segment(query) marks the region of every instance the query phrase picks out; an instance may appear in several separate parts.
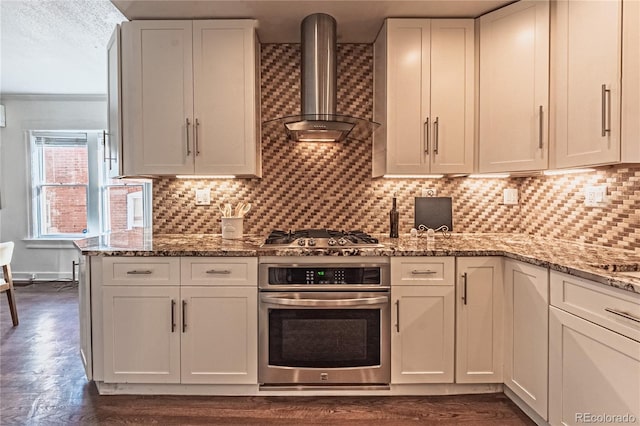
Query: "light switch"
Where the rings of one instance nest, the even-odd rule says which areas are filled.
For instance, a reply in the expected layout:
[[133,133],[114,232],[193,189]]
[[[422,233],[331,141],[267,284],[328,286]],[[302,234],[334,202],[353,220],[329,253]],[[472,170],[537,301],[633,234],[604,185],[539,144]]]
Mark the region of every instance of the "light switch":
[[508,188],[503,190],[503,204],[508,205],[517,205],[518,203],[518,189]]
[[585,206],[590,207],[596,207],[601,206],[606,203],[606,195],[607,189],[606,185],[600,185],[596,186],[586,186],[584,191],[585,201]]
[[210,205],[211,203],[210,189],[197,189],[195,190],[196,200],[196,205]]

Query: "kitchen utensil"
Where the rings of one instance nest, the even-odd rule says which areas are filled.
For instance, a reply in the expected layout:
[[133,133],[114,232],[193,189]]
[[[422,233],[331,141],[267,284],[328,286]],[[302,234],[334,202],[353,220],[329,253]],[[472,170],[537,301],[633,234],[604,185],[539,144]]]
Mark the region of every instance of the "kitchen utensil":
[[243,217],[249,212],[251,208],[251,204],[249,203],[239,203],[243,205],[242,206],[238,211],[238,207],[236,207],[236,216],[239,217]]
[[243,211],[243,210],[248,203],[240,202],[236,205],[236,206],[234,210],[234,217],[240,217],[244,216]]
[[231,205],[230,203],[226,203],[224,206],[220,205],[219,208],[223,218],[227,218],[232,216],[231,213],[232,212]]

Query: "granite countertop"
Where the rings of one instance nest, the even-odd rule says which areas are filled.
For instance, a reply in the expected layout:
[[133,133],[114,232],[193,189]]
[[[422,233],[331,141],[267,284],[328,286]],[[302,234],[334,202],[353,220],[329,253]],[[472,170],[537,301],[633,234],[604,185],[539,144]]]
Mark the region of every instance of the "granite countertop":
[[640,254],[636,252],[523,234],[452,234],[449,239],[437,234],[434,244],[427,244],[426,237],[412,237],[405,235],[395,239],[377,235],[383,248],[344,249],[290,248],[282,249],[260,248],[265,236],[247,235],[241,240],[223,240],[220,235],[199,234],[153,235],[147,231],[131,231],[78,240],[74,243],[87,256],[247,256],[471,256],[503,256],[588,279],[640,294],[640,278],[624,275],[624,271],[637,271],[640,266]]

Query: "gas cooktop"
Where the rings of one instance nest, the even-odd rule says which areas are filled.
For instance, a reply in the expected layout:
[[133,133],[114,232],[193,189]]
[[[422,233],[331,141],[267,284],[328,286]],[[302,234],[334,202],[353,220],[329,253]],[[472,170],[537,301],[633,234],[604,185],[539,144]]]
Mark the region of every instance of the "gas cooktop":
[[341,231],[325,229],[302,229],[304,230],[290,231],[288,232],[277,230],[272,231],[263,245],[265,247],[288,247],[292,248],[299,247],[326,248],[378,248],[384,246],[376,239],[361,231]]

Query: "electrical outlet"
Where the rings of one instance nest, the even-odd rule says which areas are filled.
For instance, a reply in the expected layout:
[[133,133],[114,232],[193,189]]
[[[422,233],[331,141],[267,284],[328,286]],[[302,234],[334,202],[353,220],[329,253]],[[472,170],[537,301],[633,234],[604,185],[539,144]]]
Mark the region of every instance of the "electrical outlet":
[[195,196],[196,200],[195,201],[196,205],[211,205],[210,189],[196,189],[195,192]]
[[602,206],[606,201],[606,197],[607,189],[606,185],[600,185],[596,186],[586,186],[584,190],[585,202],[585,206],[590,207],[595,207]]
[[430,188],[423,188],[421,192],[421,197],[435,197],[437,192],[436,189]]
[[503,190],[503,204],[508,205],[517,205],[518,203],[518,190],[516,189],[509,188]]

